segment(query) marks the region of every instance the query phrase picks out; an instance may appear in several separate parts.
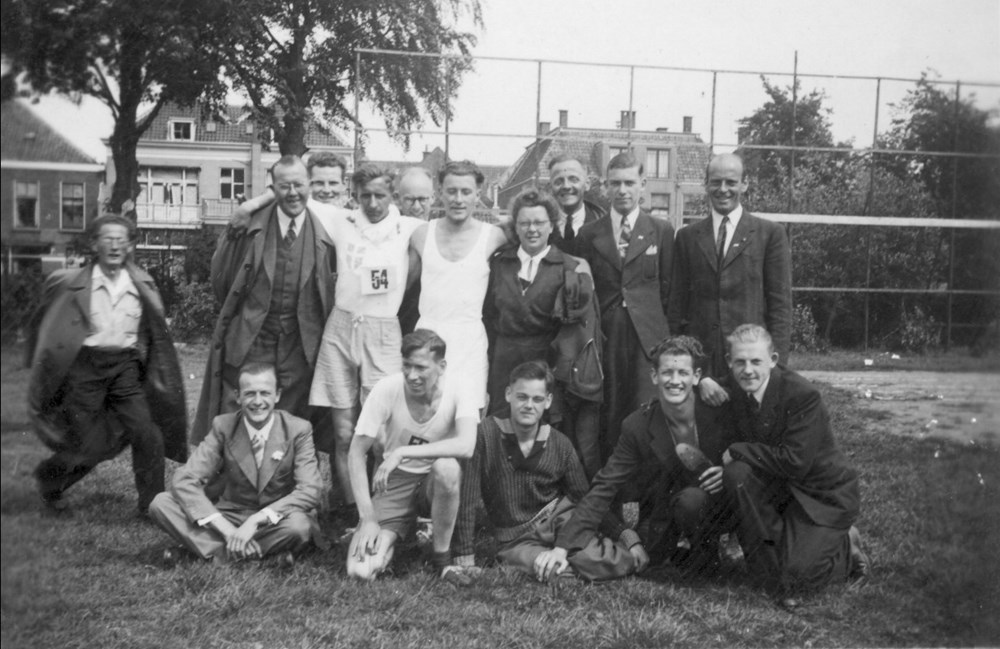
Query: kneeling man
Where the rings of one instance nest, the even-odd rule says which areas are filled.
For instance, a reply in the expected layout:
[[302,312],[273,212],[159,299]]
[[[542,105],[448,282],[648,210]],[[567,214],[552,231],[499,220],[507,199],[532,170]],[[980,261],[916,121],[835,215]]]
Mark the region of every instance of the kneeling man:
[[[552,403],[553,373],[543,361],[530,361],[515,367],[511,372],[505,395],[510,408],[509,418],[488,415],[479,426],[475,454],[465,467],[462,483],[462,497],[455,539],[456,563],[462,567],[474,566],[475,517],[478,502],[482,499],[499,544],[498,556],[505,563],[537,577],[535,559],[554,546],[556,535],[573,514],[574,506],[588,491],[588,483],[572,443],[561,433],[541,423],[543,414]],[[587,580],[602,580],[625,576],[634,571],[637,561],[629,551],[629,541],[635,542],[635,532],[627,529],[618,517],[607,514],[601,528],[602,534],[594,535],[585,546],[567,558],[573,574]]]
[[859,477],[835,443],[827,412],[818,390],[802,376],[777,365],[778,357],[769,332],[759,325],[745,324],[737,327],[727,339],[733,411],[737,428],[736,441],[724,452],[724,489],[739,514],[739,537],[752,577],[786,604],[794,604],[793,594],[867,574],[868,561],[859,547],[860,537],[853,525],[859,514]]
[[[362,408],[348,454],[351,486],[358,506],[359,524],[350,544],[347,562],[348,576],[372,580],[389,566],[398,540],[405,538],[415,523],[422,495],[430,501],[433,536],[433,562],[441,578],[460,585],[467,585],[472,580],[451,564],[450,546],[459,507],[460,459],[472,457],[475,446],[479,404],[460,388],[459,378],[446,380],[445,342],[432,330],[418,329],[402,339],[402,373],[387,376],[376,383]],[[384,453],[382,463],[376,471],[369,490],[367,455],[376,446]]]
[[[229,559],[260,558],[280,552],[286,565],[292,562],[292,553],[306,546],[319,530],[315,515],[322,488],[310,423],[274,407],[281,394],[273,365],[255,362],[243,365],[238,374],[238,399],[241,411],[215,417],[210,431],[184,466],[175,473],[171,491],[158,494],[149,508],[151,518],[178,542],[202,558],[224,562]],[[206,496],[205,486],[217,477],[222,486],[222,495],[215,504]]]
[[728,518],[722,491],[722,453],[728,442],[730,427],[726,411],[708,406],[697,396],[695,388],[701,376],[700,365],[704,357],[700,343],[689,336],[676,336],[662,341],[651,350],[650,380],[657,392],[657,399],[647,403],[627,417],[622,424],[622,434],[611,457],[595,477],[591,489],[578,505],[571,519],[558,534],[555,549],[538,557],[538,568],[543,575],[561,571],[569,557],[586,546],[602,518],[616,500],[637,500],[639,504],[638,536],[630,550],[638,562],[637,570],[670,561],[688,575],[699,576],[713,568],[719,534],[727,529]]

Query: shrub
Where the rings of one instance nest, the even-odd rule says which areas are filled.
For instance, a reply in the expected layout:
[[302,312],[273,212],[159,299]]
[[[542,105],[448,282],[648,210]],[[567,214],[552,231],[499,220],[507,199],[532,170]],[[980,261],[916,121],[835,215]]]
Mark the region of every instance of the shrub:
[[940,326],[933,316],[925,313],[921,306],[914,306],[912,310],[904,311],[901,319],[900,332],[900,343],[903,348],[909,351],[914,351],[924,354],[929,347],[937,345],[940,339]]
[[177,286],[177,296],[172,312],[173,317],[171,327],[174,338],[179,341],[192,342],[202,341],[210,337],[216,321],[218,309],[212,289],[208,282],[193,282]]
[[828,348],[826,341],[818,335],[818,327],[810,307],[804,304],[797,304],[793,307],[792,318],[791,347],[793,351],[808,352],[825,352]]
[[15,342],[24,329],[29,323],[32,316],[39,306],[41,301],[44,278],[40,272],[25,272],[16,274],[4,274],[2,278],[2,304],[0,304],[0,322],[2,322],[2,343]]

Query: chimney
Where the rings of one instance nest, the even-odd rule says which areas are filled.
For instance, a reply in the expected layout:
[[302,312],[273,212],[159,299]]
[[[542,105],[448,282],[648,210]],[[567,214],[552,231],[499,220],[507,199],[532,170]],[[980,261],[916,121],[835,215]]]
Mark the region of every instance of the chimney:
[[624,130],[629,129],[636,129],[636,111],[621,110],[620,115],[621,113],[621,119],[619,123],[619,127]]
[[559,127],[564,128],[568,127],[568,110],[559,110]]
[[551,130],[551,122],[538,122],[538,135],[543,135],[547,133]]
[[693,116],[683,116],[683,133],[692,133],[693,121]]

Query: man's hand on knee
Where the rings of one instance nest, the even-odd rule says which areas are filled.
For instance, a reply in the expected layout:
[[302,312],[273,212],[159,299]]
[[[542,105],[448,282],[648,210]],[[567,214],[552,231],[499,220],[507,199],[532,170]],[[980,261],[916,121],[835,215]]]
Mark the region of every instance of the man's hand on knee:
[[351,541],[349,548],[349,555],[360,561],[364,559],[365,555],[376,555],[381,549],[381,529],[379,524],[375,521],[360,521]]

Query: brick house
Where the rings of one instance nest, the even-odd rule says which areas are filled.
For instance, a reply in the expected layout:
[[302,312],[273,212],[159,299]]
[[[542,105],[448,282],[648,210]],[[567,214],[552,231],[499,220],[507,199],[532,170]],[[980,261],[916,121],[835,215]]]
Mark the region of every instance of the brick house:
[[622,111],[622,120],[611,129],[568,127],[568,111],[561,110],[559,125],[552,129],[547,121],[539,124],[538,137],[509,169],[501,181],[498,200],[500,207],[506,209],[521,190],[534,183],[544,187],[549,181],[547,164],[551,158],[561,153],[571,154],[586,163],[591,180],[591,195],[598,192],[598,185],[611,158],[629,148],[644,165],[647,182],[643,197],[643,206],[653,213],[668,217],[675,228],[706,215],[703,182],[705,168],[711,155],[710,148],[692,129],[691,119],[685,116],[682,131],[678,132],[662,128],[651,131],[635,130],[635,114],[631,115],[632,130],[628,129],[628,111]]
[[2,103],[2,137],[0,141],[0,212],[2,216],[0,228],[4,274],[33,270],[45,272],[78,264],[79,260],[73,255],[72,244],[82,233],[98,211],[104,167],[83,152],[32,111],[27,102],[18,98]]

